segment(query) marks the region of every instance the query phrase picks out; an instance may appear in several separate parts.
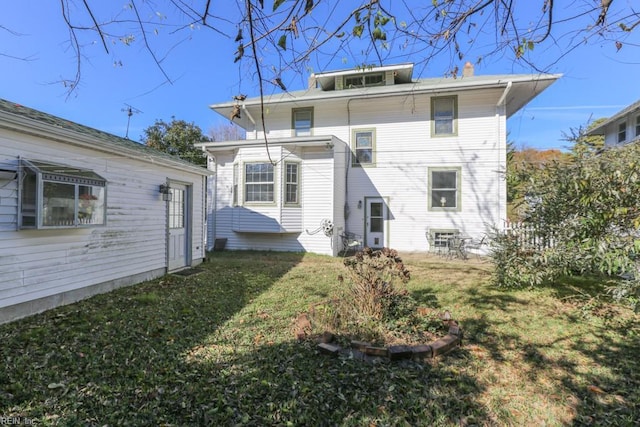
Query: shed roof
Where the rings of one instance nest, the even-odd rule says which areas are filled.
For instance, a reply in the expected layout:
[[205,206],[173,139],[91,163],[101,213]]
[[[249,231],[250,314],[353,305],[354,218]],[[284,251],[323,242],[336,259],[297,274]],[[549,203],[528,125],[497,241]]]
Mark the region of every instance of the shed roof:
[[603,135],[608,125],[615,122],[624,117],[635,112],[640,111],[640,99],[634,103],[623,109],[598,125],[588,131],[587,134],[594,135]]
[[193,172],[205,175],[209,173],[206,169],[175,156],[150,148],[143,144],[86,126],[0,98],[0,128],[10,129],[28,133],[62,142],[117,154],[142,161]]

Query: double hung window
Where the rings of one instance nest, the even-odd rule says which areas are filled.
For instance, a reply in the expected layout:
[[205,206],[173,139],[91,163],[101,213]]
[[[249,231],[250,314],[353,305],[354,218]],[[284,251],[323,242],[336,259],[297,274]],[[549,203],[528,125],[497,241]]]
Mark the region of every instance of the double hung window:
[[375,164],[374,154],[375,152],[375,131],[371,129],[364,129],[362,130],[355,130],[353,134],[353,155],[352,164],[362,166]]
[[247,203],[272,203],[275,201],[274,196],[274,166],[270,163],[267,162],[263,163],[245,163],[245,172],[244,201]]
[[299,204],[299,163],[285,163],[285,204],[295,205]]
[[460,211],[460,168],[429,168],[429,210],[434,211]]
[[445,97],[432,97],[431,104],[432,136],[451,136],[457,134],[457,96],[449,96]]
[[292,110],[292,122],[293,136],[312,136],[313,120],[313,108],[299,108]]

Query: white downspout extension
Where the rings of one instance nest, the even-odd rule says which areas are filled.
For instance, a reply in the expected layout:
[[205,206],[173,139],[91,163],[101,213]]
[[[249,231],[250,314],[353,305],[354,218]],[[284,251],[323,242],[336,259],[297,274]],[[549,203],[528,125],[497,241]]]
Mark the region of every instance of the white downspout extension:
[[247,116],[253,125],[254,126],[254,130],[253,132],[254,136],[253,139],[257,139],[257,128],[256,123],[254,119],[247,109],[245,104],[242,104],[242,109],[243,111]]
[[[505,168],[504,173],[506,174],[506,134],[505,137],[505,144],[503,148],[501,141],[501,126],[500,113],[502,112],[506,115],[506,99],[512,87],[512,81],[508,81],[507,85],[504,90],[496,105],[496,124],[497,128],[496,130],[498,149],[497,148],[498,158],[498,164],[500,165],[504,164]],[[505,184],[498,187],[498,195],[499,201],[504,200],[505,205],[504,207],[506,210],[506,175],[505,176]],[[504,211],[501,208],[501,203],[499,203],[497,209],[497,213],[496,217],[499,222],[501,219],[503,223],[506,219],[506,217],[502,217]],[[495,224],[499,227],[503,226],[505,224]]]

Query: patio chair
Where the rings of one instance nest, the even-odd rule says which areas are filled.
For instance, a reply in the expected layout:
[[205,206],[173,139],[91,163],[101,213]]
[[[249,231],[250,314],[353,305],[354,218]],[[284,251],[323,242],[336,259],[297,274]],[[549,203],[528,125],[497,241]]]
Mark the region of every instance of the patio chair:
[[469,240],[465,244],[465,248],[469,253],[469,250],[476,255],[478,259],[480,256],[480,252],[482,251],[483,247],[488,245],[488,239],[487,235],[483,235],[480,240],[474,239]]
[[344,232],[340,234],[343,250],[342,251],[343,256],[345,256],[350,252],[356,252],[361,249],[361,243],[360,236],[354,233],[348,232]]

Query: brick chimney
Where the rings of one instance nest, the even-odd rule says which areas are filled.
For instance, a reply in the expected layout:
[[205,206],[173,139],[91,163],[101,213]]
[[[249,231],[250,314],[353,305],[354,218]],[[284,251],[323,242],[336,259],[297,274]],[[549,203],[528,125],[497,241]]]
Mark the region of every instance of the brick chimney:
[[470,62],[466,62],[464,66],[462,76],[465,77],[473,77],[474,75],[474,67],[472,63]]

